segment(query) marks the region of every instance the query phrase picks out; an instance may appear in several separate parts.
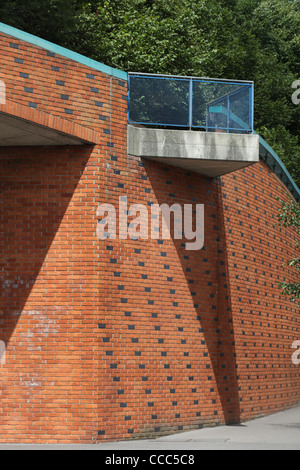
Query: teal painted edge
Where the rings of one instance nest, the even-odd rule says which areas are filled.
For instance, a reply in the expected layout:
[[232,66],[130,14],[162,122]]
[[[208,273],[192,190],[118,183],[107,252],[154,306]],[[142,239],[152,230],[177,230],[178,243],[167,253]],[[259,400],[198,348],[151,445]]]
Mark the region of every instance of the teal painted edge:
[[[259,142],[261,146],[265,149],[273,164],[269,164],[268,157],[266,163],[270,168],[283,182],[287,188],[299,203],[300,199],[300,190],[284,164],[276,153],[268,143],[259,135]],[[274,169],[279,168],[279,173],[278,175]],[[255,134],[260,135],[255,132]]]
[[8,35],[18,39],[25,42],[32,44],[69,59],[82,64],[96,70],[117,78],[123,80],[127,81],[127,73],[117,69],[113,68],[89,58],[65,48],[20,30],[0,22],[0,32]]

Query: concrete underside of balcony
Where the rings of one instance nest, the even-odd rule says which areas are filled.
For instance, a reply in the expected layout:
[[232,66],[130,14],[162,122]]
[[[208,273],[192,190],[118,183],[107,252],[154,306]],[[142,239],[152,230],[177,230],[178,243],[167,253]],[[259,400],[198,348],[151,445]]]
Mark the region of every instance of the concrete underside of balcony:
[[179,167],[202,174],[208,177],[218,177],[246,167],[259,161],[259,139],[258,135],[252,134],[231,134],[219,132],[206,132],[182,130],[178,130],[152,129],[128,125],[128,154],[139,157],[156,161],[170,165]]

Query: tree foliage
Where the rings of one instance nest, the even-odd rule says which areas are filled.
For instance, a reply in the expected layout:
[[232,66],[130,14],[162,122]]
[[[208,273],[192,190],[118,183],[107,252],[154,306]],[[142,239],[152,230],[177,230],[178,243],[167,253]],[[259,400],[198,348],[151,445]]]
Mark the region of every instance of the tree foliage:
[[74,34],[76,26],[78,9],[79,4],[73,0],[29,0],[25,2],[22,0],[1,0],[0,7],[0,21],[40,37],[56,43],[62,46],[69,47],[72,42],[71,38]]
[[[278,225],[285,227],[293,228],[298,240],[300,236],[300,204],[289,198],[287,202],[279,200],[281,205],[279,211],[278,219],[279,221]],[[300,254],[296,256],[288,262],[288,266],[292,268],[293,274],[293,278],[294,279],[279,283],[279,286],[282,290],[283,295],[287,296],[294,302],[299,301],[300,297]],[[299,253],[300,242],[296,242],[296,248]]]

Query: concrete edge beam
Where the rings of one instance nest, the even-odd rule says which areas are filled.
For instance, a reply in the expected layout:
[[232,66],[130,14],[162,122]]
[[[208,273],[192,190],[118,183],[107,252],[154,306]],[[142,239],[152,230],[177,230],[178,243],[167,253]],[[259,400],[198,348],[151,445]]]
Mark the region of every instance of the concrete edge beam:
[[220,176],[232,172],[259,161],[259,137],[254,134],[231,134],[215,132],[203,132],[180,130],[150,129],[128,125],[128,154],[169,164],[187,169],[213,177]]

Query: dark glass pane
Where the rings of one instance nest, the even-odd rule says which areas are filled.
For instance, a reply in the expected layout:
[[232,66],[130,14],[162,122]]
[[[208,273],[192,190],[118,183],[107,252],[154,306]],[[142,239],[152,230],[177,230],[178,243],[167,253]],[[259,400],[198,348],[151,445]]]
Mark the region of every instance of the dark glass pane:
[[250,116],[249,101],[250,85],[233,84],[227,83],[218,83],[211,81],[199,81],[195,80],[193,83],[193,126],[205,128],[210,131],[217,129],[221,129],[229,131],[240,130],[249,131],[251,126],[249,120]]
[[229,127],[239,130],[249,129],[251,127],[250,118],[250,108],[249,106],[250,90],[249,86],[244,86],[238,91],[231,95],[229,100],[230,102],[230,114]]
[[139,77],[130,77],[130,94],[129,117],[129,121],[138,123],[164,125],[184,126],[189,127],[189,80],[182,80],[165,78]]

